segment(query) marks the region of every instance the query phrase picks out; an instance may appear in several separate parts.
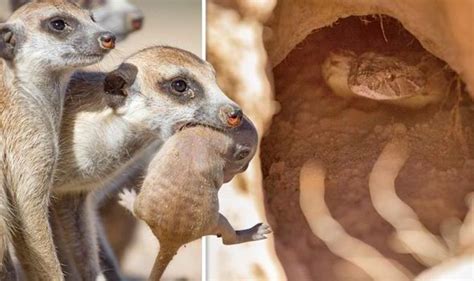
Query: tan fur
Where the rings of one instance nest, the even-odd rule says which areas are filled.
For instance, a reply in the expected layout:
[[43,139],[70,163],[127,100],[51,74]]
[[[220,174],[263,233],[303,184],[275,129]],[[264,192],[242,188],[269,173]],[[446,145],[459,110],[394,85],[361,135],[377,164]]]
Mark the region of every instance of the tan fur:
[[[100,234],[100,229],[95,229],[97,223],[91,224],[87,222],[96,221],[95,210],[91,211],[86,206],[86,195],[93,191],[98,191],[107,186],[112,190],[120,188],[127,179],[141,176],[147,165],[160,145],[182,126],[189,123],[197,122],[223,130],[229,126],[221,119],[220,108],[238,106],[225,96],[217,85],[213,68],[207,63],[189,52],[170,47],[159,46],[143,50],[126,59],[124,63],[133,64],[138,70],[135,81],[125,89],[124,103],[114,109],[108,106],[104,89],[104,81],[109,73],[89,73],[79,72],[74,75],[68,89],[60,140],[60,157],[54,183],[55,199],[52,206],[60,221],[55,224],[63,226],[62,232],[67,233],[65,243],[69,248],[68,252],[72,255],[80,275],[85,279],[99,271],[97,241],[96,233]],[[196,93],[196,97],[177,102],[172,95],[159,87],[159,83],[179,75],[187,75],[200,83],[202,87],[202,93]],[[103,273],[108,274],[119,275],[117,267]],[[70,206],[82,206],[72,210]],[[103,262],[111,264],[110,259]]]
[[[160,250],[149,280],[159,280],[168,264],[181,246],[206,235],[216,235],[223,238],[224,244],[236,244],[265,239],[270,230],[266,225],[258,224],[250,229],[235,231],[225,217],[219,213],[218,192],[229,172],[233,175],[241,171],[248,163],[255,153],[257,142],[256,132],[252,134],[253,126],[247,126],[225,135],[210,128],[197,127],[185,129],[172,137],[165,143],[150,164],[147,175],[138,196],[131,192],[122,193],[120,203],[131,211],[138,218],[146,222],[160,242]],[[249,153],[245,158],[238,160],[233,159],[233,153],[241,145],[249,145]],[[232,161],[239,165],[231,165]],[[241,133],[241,140],[237,137]],[[241,144],[242,140],[246,142]]]
[[[0,87],[1,161],[2,187],[1,201],[2,219],[6,224],[18,258],[28,280],[64,280],[53,242],[48,217],[49,200],[58,153],[59,130],[65,89],[71,73],[75,68],[98,62],[106,52],[98,46],[97,34],[104,31],[90,19],[89,13],[66,1],[36,1],[21,8],[12,15],[6,24],[12,31],[15,40],[11,41],[15,48],[14,58],[7,58],[0,66]],[[67,36],[82,36],[86,45],[83,50],[73,50],[67,37],[58,39],[40,27],[43,21],[53,21],[52,17],[60,13],[75,19],[85,29],[71,30]],[[6,234],[2,239],[9,239]],[[93,52],[95,56],[88,55]]]

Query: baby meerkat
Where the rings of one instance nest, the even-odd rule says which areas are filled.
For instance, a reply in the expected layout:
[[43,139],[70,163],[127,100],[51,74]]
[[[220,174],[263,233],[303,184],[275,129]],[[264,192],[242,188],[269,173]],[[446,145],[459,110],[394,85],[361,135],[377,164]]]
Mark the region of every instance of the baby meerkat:
[[70,76],[75,69],[99,62],[114,46],[115,38],[113,34],[106,32],[91,19],[91,14],[66,0],[38,0],[21,7],[9,19],[6,23],[0,25],[0,166],[2,176],[0,201],[1,219],[3,245],[9,240],[13,243],[18,258],[28,280],[63,280],[63,275],[56,253],[48,220],[48,208],[52,184],[59,150],[58,143],[64,96]]
[[120,194],[120,204],[128,209],[138,218],[146,222],[160,242],[160,249],[149,280],[159,280],[167,266],[179,248],[183,245],[206,235],[216,235],[223,238],[223,244],[236,244],[265,239],[267,234],[271,232],[268,226],[260,223],[249,229],[236,231],[223,215],[219,213],[218,192],[222,184],[231,180],[235,174],[243,172],[256,152],[258,139],[254,125],[245,117],[242,125],[227,132],[220,132],[213,129],[200,126],[187,128],[177,133],[166,142],[150,163],[146,177],[138,195],[131,191],[125,191]]

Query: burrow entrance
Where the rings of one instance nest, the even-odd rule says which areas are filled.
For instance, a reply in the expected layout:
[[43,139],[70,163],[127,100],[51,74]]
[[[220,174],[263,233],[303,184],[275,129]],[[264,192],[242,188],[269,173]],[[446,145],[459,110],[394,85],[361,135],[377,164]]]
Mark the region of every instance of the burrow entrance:
[[364,274],[335,255],[311,232],[299,206],[299,174],[302,164],[307,160],[313,158],[320,160],[327,170],[325,200],[332,215],[345,229],[348,233],[374,247],[387,257],[396,260],[416,274],[427,268],[409,255],[396,253],[388,244],[393,228],[378,215],[371,202],[368,187],[368,178],[373,166],[381,152],[396,130],[405,129],[409,140],[410,156],[398,176],[396,186],[399,197],[416,211],[421,221],[432,233],[439,234],[440,224],[445,220],[452,217],[463,218],[466,213],[465,196],[474,190],[474,131],[473,125],[474,115],[473,104],[456,75],[446,65],[442,68],[449,82],[445,95],[439,102],[415,109],[365,98],[344,98],[334,94],[326,84],[321,73],[321,66],[331,52],[338,50],[349,50],[356,54],[372,52],[397,56],[406,61],[413,54],[429,55],[415,38],[394,18],[377,16],[351,17],[340,20],[332,26],[315,31],[293,49],[291,53],[274,69],[276,99],[281,105],[281,112],[274,117],[269,133],[262,141],[262,159],[266,210],[274,231],[277,253],[290,280],[353,280]]

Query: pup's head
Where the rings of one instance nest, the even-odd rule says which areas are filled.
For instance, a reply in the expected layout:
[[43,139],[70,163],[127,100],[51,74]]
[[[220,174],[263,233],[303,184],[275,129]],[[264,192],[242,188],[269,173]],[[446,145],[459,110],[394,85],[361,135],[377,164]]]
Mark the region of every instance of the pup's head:
[[82,9],[72,2],[64,0],[38,0],[27,4],[16,10],[5,24],[0,24],[0,57],[14,65],[22,65],[32,69],[51,71],[60,71],[98,63],[115,45],[115,37],[112,33],[107,32],[98,25],[88,11]]
[[240,125],[243,115],[241,109],[223,93],[217,84],[214,70],[211,65],[189,52],[169,47],[154,47],[139,52],[129,58],[115,70],[108,74],[105,80],[104,88],[108,105],[115,109],[116,113],[131,122],[159,133],[162,138],[166,139],[184,127],[192,125],[201,125],[211,127],[220,131],[226,131]]
[[228,131],[227,134],[231,139],[231,145],[229,146],[225,156],[226,163],[224,167],[224,182],[228,182],[237,174],[245,171],[256,152],[258,145],[258,136],[257,131],[252,122],[245,115],[241,125]]

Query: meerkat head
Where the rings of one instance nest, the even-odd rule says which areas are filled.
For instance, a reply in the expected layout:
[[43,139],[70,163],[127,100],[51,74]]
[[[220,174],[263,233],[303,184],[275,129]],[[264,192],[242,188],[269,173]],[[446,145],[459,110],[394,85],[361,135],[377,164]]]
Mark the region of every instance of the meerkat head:
[[[143,12],[135,5],[126,0],[72,0],[83,8],[90,10],[92,12],[97,23],[106,29],[114,33],[118,40],[124,40],[129,34],[142,29],[144,18]],[[12,11],[14,11],[27,3],[31,2],[31,0],[10,0],[10,4]]]
[[112,33],[107,32],[97,25],[89,12],[80,8],[72,2],[64,0],[38,0],[27,4],[16,10],[5,24],[0,24],[0,57],[14,66],[22,66],[39,71],[61,71],[97,63],[115,46],[115,37]]
[[255,127],[248,117],[244,116],[241,125],[228,131],[227,135],[230,139],[230,144],[225,152],[224,157],[226,161],[224,168],[224,182],[228,182],[237,174],[245,171],[253,157],[254,157],[258,146],[258,134]]
[[221,131],[226,131],[241,124],[243,114],[239,106],[229,99],[222,91],[217,84],[214,70],[211,65],[189,52],[169,47],[153,47],[139,52],[129,58],[117,69],[108,74],[105,80],[104,88],[108,105],[115,109],[116,113],[133,122],[144,125],[160,134],[165,139],[184,127],[198,125],[208,126]]
[[107,28],[115,34],[119,40],[125,39],[129,34],[139,30],[143,27],[144,17],[143,12],[136,6],[131,3],[127,0],[106,0],[99,1],[95,0],[83,0],[81,5],[84,7],[89,1],[88,7],[93,13],[98,23]]

